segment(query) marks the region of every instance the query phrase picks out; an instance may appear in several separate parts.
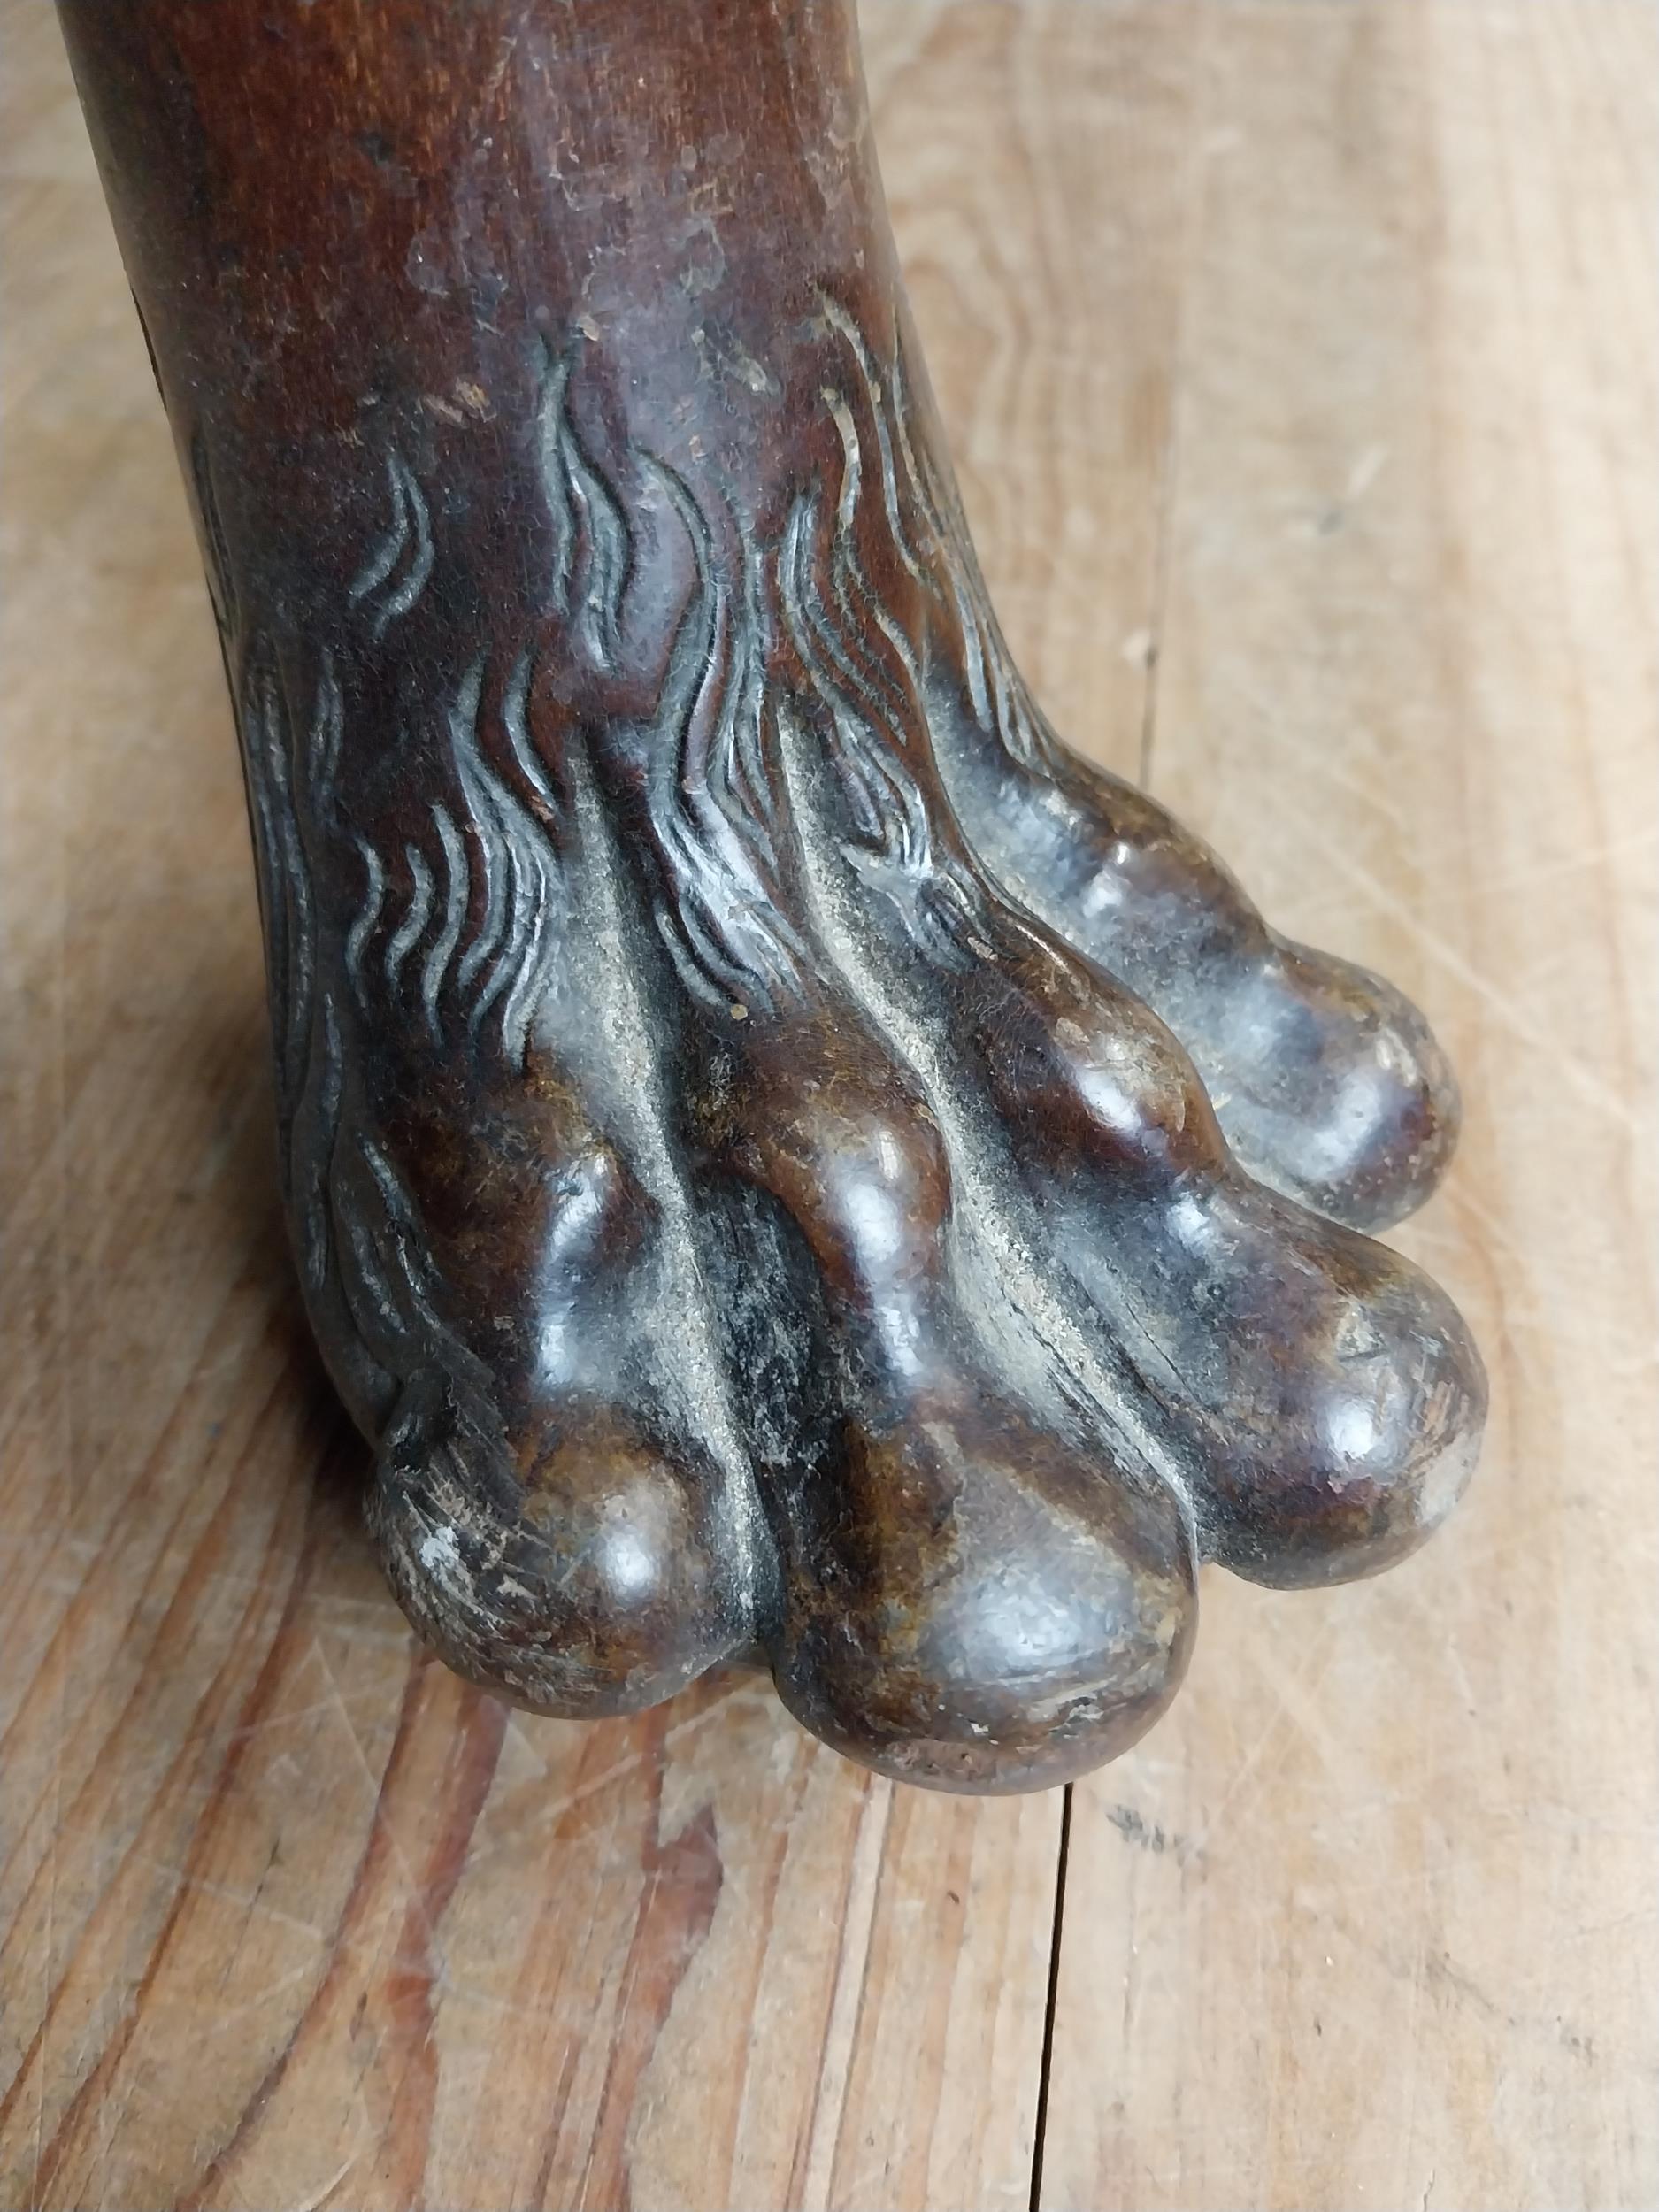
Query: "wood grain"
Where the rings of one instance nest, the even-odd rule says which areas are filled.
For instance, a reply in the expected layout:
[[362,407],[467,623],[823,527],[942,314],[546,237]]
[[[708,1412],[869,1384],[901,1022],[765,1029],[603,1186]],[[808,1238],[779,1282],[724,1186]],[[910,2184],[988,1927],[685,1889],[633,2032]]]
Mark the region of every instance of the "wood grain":
[[1400,1239],[1455,1291],[1487,1351],[1495,1400],[1485,1469],[1459,1517],[1420,1558],[1370,1586],[1287,1601],[1208,1577],[1198,1660],[1170,1725],[1076,1793],[1041,2196],[1047,2207],[1627,2206],[1655,2201],[1654,1901],[1654,1293],[1650,1247],[1655,508],[1653,361],[1654,16],[1641,7],[1517,5],[1219,8],[1206,24],[1193,126],[1201,173],[1187,255],[1152,784],[1232,856],[1282,925],[1394,974],[1432,1012],[1466,1083],[1467,1133],[1448,1189]]
[[[1192,1685],[1156,1737],[1073,1797],[1040,2180],[1049,2208],[1647,2205],[1655,2200],[1653,1286],[1648,1261],[1653,729],[1652,12],[1639,0],[1134,0],[1113,5],[873,0],[865,31],[884,164],[922,327],[993,582],[1020,654],[1076,740],[1152,782],[1224,847],[1283,923],[1395,972],[1447,1032],[1466,1079],[1470,1128],[1451,1188],[1405,1239],[1467,1302],[1498,1385],[1488,1463],[1460,1527],[1375,1586],[1286,1601],[1212,1577]],[[805,1740],[752,1680],[729,1677],[641,1721],[582,1729],[512,1717],[416,1656],[356,1528],[360,1462],[305,1346],[280,1245],[250,862],[221,678],[174,467],[48,11],[7,0],[0,163],[4,601],[0,602],[0,2206],[672,2209],[1025,2206],[1033,2188],[1062,1802],[957,1803],[869,1782]]]

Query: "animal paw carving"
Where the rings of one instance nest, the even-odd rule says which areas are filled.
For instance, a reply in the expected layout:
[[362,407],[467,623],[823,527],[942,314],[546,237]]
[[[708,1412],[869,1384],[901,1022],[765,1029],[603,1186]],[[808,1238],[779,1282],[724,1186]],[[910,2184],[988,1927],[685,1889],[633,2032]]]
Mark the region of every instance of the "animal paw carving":
[[1420,1011],[1383,977],[1274,933],[1219,858],[1148,795],[1068,749],[1048,726],[1011,664],[976,579],[961,598],[967,690],[936,718],[941,772],[967,833],[1010,892],[1076,947],[1133,987],[1181,1035],[1206,1083],[1233,1151],[1261,1179],[1338,1222],[1374,1232],[1404,1218],[1431,1195],[1453,1153],[1462,1110],[1453,1071]]
[[[1270,928],[1223,861],[1146,794],[1071,750],[1056,735],[1026,687],[1003,641],[924,394],[916,435],[893,436],[905,470],[895,496],[895,517],[912,536],[947,611],[935,625],[930,729],[941,778],[969,840],[1010,893],[1080,952],[1119,977],[1176,1031],[1193,1056],[1235,1156],[1263,1181],[1333,1219],[1373,1233],[1404,1218],[1432,1194],[1454,1151],[1462,1112],[1454,1072],[1422,1014],[1388,981],[1351,963],[1288,940]],[[881,387],[855,330],[846,332],[876,390]],[[905,402],[902,381],[892,410],[897,431]]]
[[236,680],[264,893],[290,1210],[311,1316],[344,1395],[377,1450],[369,1523],[410,1616],[461,1671],[541,1711],[611,1714],[660,1700],[721,1660],[760,1656],[800,1721],[850,1755],[901,1778],[960,1790],[1027,1788],[1076,1776],[1132,1743],[1174,1694],[1193,1642],[1201,1560],[1285,1586],[1366,1575],[1406,1555],[1440,1521],[1469,1477],[1485,1407],[1479,1360],[1455,1310],[1418,1270],[1321,1214],[1383,1218],[1424,1187],[1448,1141],[1450,1085],[1417,1019],[1379,986],[1272,941],[1219,866],[1145,802],[1057,753],[1009,667],[902,378],[840,304],[824,296],[787,376],[786,435],[760,497],[617,433],[594,352],[541,357],[520,537],[535,553],[523,600],[474,611],[447,560],[440,503],[401,451],[382,458],[380,534],[361,551],[324,644],[222,614]]

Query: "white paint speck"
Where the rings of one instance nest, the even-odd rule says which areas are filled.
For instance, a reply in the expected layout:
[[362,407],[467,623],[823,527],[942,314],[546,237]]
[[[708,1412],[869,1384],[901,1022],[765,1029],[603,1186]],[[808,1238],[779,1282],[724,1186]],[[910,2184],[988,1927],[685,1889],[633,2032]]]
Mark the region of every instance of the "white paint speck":
[[460,1555],[454,1528],[447,1525],[433,1530],[422,1541],[419,1551],[421,1563],[437,1580],[450,1589],[466,1589],[469,1578]]

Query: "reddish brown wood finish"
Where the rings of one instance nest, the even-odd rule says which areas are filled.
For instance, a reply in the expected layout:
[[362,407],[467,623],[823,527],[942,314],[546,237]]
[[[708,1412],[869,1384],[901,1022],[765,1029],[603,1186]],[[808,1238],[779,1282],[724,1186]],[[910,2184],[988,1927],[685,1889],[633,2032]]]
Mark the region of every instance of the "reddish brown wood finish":
[[462,1672],[541,1710],[599,1715],[653,1703],[726,1658],[760,1655],[805,1725],[885,1771],[950,1788],[1026,1788],[1079,1773],[1133,1740],[1175,1691],[1192,1638],[1198,1557],[1286,1586],[1371,1573],[1414,1547],[1457,1497],[1485,1409],[1479,1362],[1453,1309],[1421,1273],[1354,1232],[1398,1217],[1431,1187],[1453,1141],[1455,1092],[1420,1017],[1379,979],[1274,938],[1217,861],[1150,802],[1067,755],[1024,691],[986,600],[908,330],[872,151],[849,9],[766,0],[271,5],[271,0],[65,0],[73,58],[198,515],[244,749],[269,957],[288,1212],[312,1319],[344,1398],[377,1450],[369,1522],[409,1613]]

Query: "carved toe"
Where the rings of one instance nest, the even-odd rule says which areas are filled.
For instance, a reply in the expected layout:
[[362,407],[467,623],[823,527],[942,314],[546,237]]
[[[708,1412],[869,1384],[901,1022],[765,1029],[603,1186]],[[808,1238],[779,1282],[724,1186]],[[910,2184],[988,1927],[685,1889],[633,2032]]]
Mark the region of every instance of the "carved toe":
[[450,1405],[395,1423],[380,1452],[368,1518],[388,1576],[412,1622],[458,1673],[532,1709],[576,1718],[630,1713],[660,1701],[751,1641],[755,1624],[741,1574],[713,1509],[720,1487],[715,1469],[669,1455],[606,1409],[574,1407],[531,1441],[493,1438]]
[[1176,1030],[1211,1093],[1222,1126],[1240,1163],[1268,1185],[1344,1225],[1375,1233],[1407,1217],[1432,1194],[1454,1153],[1461,1109],[1453,1072],[1425,1017],[1397,988],[1364,968],[1284,939],[1270,929],[1234,876],[1208,847],[1146,795],[1071,752],[1048,725],[1010,660],[971,557],[956,554],[955,649],[945,654],[934,727],[941,774],[970,837],[1013,894],[1058,935],[1123,980]]
[[1487,1402],[1484,1370],[1467,1329],[1447,1295],[1409,1261],[1255,1183],[1232,1158],[1196,1072],[1171,1033],[1121,987],[1017,917],[995,918],[1007,948],[1002,964],[973,978],[971,1002],[1016,1162],[1034,1184],[1055,1244],[1121,1363],[1122,1387],[1142,1403],[1188,1490],[1203,1552],[1256,1580],[1289,1586],[1341,1581],[1374,1573],[1417,1547],[1455,1504],[1474,1467]]
[[1452,1156],[1460,1125],[1461,1103],[1453,1071],[1421,1012],[1386,979],[1354,964],[1280,939],[1247,972],[1218,1012],[1214,1040],[1194,1050],[1214,1090],[1218,1116],[1240,1161],[1267,1182],[1326,1217],[1373,1233],[1405,1218],[1432,1194]]
[[1196,1623],[1190,1540],[1172,1498],[1125,1483],[1101,1451],[1069,1450],[1010,1415],[924,1406],[903,1429],[847,1435],[841,1455],[789,1502],[784,1621],[774,1664],[782,1699],[805,1724],[849,1755],[899,1778],[959,1790],[1009,1791],[1067,1781],[1125,1750],[1153,1723],[1179,1686]]
[[1205,1552],[1248,1578],[1282,1587],[1317,1586],[1372,1575],[1407,1555],[1437,1528],[1463,1492],[1478,1456],[1487,1399],[1484,1369],[1464,1323],[1443,1292],[1410,1263],[1349,1233],[1315,1224],[1265,1194],[1234,1189],[1214,1206],[1200,1234],[1212,1258],[1208,1298],[1215,1332],[1211,1362],[1187,1359],[1185,1372],[1205,1379],[1197,1394],[1206,1433],[1196,1478]]

